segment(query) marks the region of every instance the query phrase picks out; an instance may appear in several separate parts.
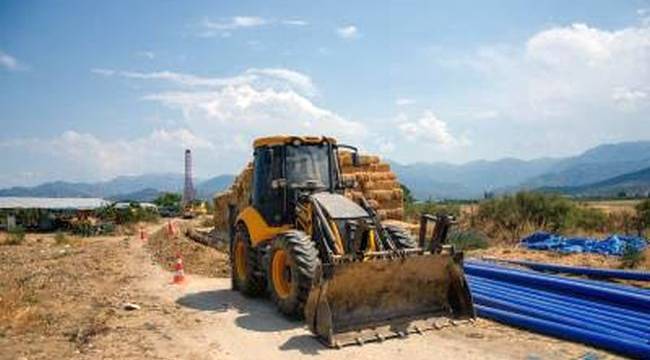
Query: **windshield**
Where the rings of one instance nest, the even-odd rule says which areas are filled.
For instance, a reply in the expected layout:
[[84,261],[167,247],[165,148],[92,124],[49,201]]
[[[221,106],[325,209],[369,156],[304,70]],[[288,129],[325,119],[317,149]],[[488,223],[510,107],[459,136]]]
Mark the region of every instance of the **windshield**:
[[286,146],[286,169],[288,182],[292,185],[304,185],[309,181],[316,181],[318,185],[322,185],[326,187],[330,187],[329,170],[328,145],[317,145]]

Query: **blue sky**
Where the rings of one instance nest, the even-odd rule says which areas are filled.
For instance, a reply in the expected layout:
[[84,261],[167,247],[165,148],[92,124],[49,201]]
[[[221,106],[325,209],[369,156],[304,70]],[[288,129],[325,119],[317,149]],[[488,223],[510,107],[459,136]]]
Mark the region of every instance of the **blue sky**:
[[118,175],[182,171],[183,148],[190,147],[195,151],[195,174],[204,177],[237,172],[250,156],[253,137],[276,133],[329,134],[398,162],[435,161],[461,162],[508,157],[530,158],[573,155],[600,143],[650,139],[650,1],[457,1],[453,2],[409,1],[391,2],[359,1],[342,3],[215,1],[166,2],[0,1],[0,149],[4,156],[0,172],[0,187],[59,179],[77,181],[102,180]]

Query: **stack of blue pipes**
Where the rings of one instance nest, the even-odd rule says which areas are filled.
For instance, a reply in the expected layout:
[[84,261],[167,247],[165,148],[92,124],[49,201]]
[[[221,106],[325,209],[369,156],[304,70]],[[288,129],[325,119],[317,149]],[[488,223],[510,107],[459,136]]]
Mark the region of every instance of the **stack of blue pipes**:
[[491,262],[477,261],[466,261],[464,267],[471,289],[477,315],[510,325],[567,340],[579,342],[634,358],[650,359],[650,290],[600,281],[571,278],[528,271],[499,265]]

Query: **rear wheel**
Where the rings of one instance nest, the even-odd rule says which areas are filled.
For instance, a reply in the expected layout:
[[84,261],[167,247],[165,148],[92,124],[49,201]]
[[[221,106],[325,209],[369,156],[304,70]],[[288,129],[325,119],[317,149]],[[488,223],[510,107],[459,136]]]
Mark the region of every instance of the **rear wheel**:
[[309,294],[316,269],[319,262],[318,253],[311,238],[301,231],[292,231],[279,235],[273,242],[268,260],[268,287],[272,299],[282,313],[292,318],[299,319],[304,318],[304,307]]
[[233,289],[241,291],[244,294],[250,296],[258,296],[263,294],[265,289],[265,281],[261,265],[256,250],[252,245],[248,231],[244,224],[237,225],[230,256],[231,260],[231,276]]
[[391,239],[398,249],[410,249],[417,248],[418,244],[415,238],[407,231],[400,226],[392,225],[385,225],[384,227],[390,236]]

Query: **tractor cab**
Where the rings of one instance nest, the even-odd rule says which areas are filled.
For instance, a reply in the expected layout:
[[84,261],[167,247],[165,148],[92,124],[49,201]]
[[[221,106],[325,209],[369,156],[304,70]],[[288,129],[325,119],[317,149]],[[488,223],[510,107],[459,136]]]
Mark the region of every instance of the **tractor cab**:
[[301,195],[312,194],[318,192],[340,192],[344,187],[340,174],[340,168],[338,162],[338,148],[346,148],[352,150],[356,159],[357,148],[345,145],[338,145],[334,139],[326,137],[313,137],[279,136],[257,139],[254,144],[254,170],[251,197],[251,205],[257,209],[268,224],[274,226],[293,223],[295,215],[295,206]]

